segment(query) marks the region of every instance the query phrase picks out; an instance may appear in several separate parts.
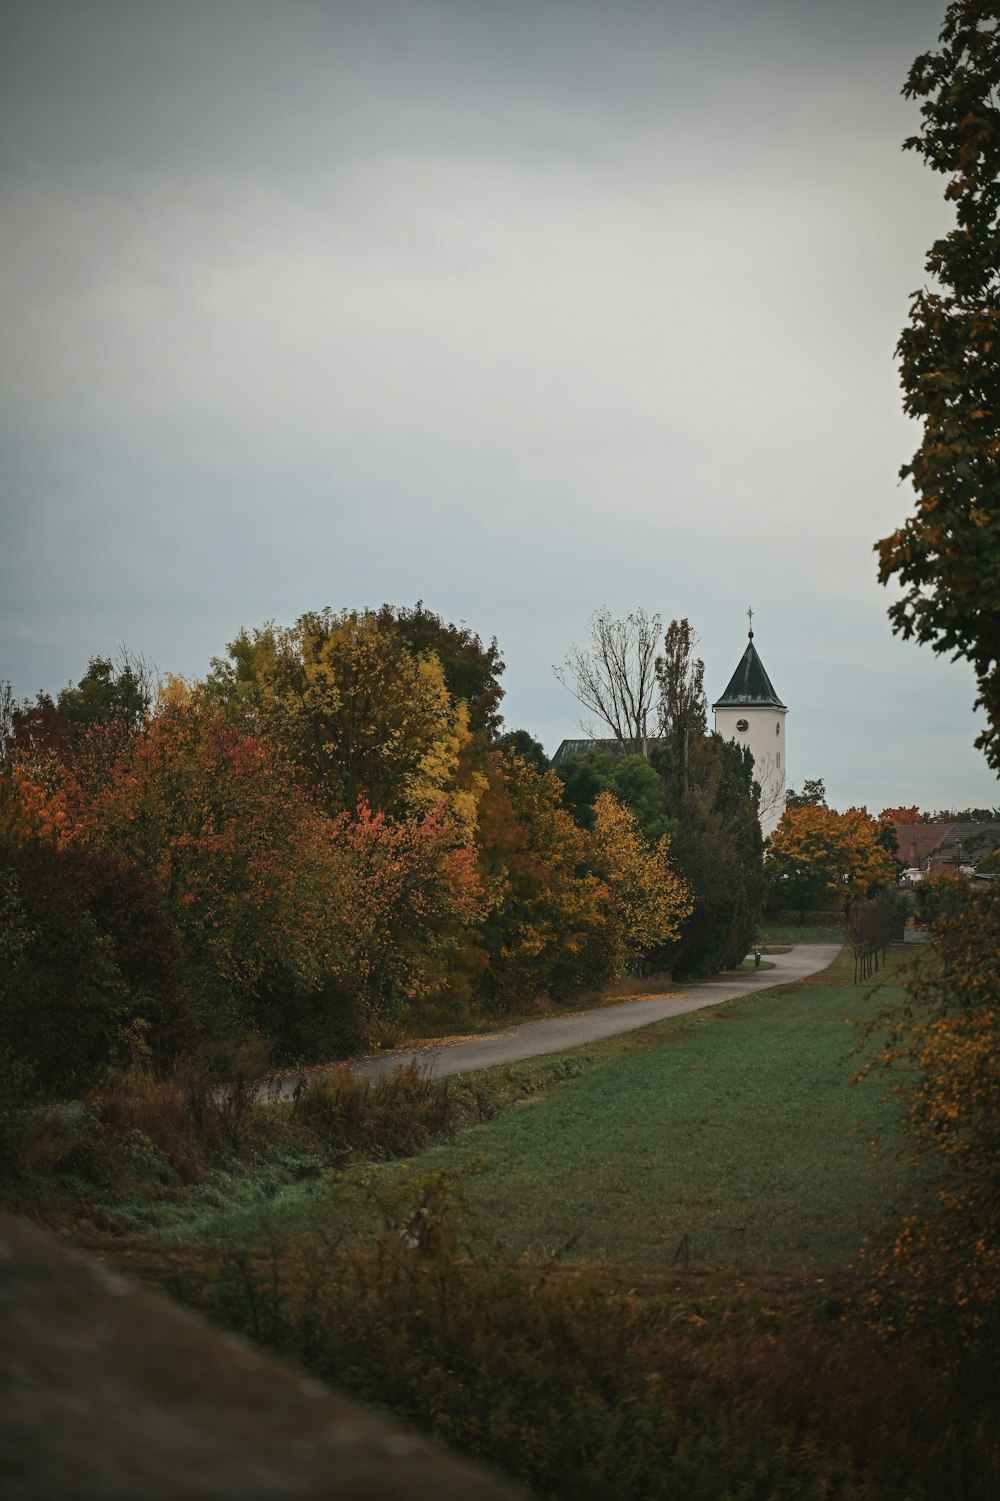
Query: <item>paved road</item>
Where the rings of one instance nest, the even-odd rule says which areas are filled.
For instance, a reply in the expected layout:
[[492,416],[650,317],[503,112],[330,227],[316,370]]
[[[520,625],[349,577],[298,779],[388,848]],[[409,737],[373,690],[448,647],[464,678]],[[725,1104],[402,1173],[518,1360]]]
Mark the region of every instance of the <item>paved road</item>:
[[786,954],[769,956],[774,968],[671,988],[671,994],[615,1004],[580,1013],[525,1022],[493,1034],[445,1043],[428,1042],[356,1061],[355,1070],[372,1077],[413,1061],[425,1076],[442,1077],[561,1051],[650,1024],[661,1019],[693,1011],[775,986],[800,980],[829,966],[840,949],[838,944],[799,945]]

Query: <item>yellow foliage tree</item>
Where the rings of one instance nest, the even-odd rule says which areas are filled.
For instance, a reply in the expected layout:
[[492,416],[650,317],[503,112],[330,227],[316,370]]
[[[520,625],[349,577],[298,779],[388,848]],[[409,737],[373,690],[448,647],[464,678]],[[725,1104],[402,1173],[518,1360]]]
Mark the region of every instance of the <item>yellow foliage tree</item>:
[[229,647],[234,666],[218,663],[208,691],[227,694],[233,702],[259,714],[306,773],[330,813],[353,812],[362,798],[373,809],[400,816],[429,813],[443,802],[465,836],[474,834],[477,803],[485,782],[466,753],[471,740],[467,707],[450,696],[439,658],[430,652],[415,656],[393,623],[369,612],[326,610],[304,614],[290,629],[267,625],[251,637],[244,633]]
[[156,714],[170,707],[181,707],[190,703],[195,691],[194,685],[183,676],[167,671],[157,682],[153,707]]
[[598,873],[605,885],[604,906],[619,968],[630,968],[648,950],[673,942],[679,935],[682,921],[694,910],[689,888],[673,869],[669,858],[670,840],[665,834],[651,851],[634,814],[607,791],[596,798],[592,836]]

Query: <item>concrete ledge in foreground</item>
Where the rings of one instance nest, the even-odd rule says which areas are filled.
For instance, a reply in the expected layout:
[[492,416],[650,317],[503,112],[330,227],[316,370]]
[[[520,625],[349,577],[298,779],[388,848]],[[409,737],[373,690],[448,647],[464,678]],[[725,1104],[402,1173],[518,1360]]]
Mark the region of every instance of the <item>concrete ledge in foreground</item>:
[[524,1501],[526,1493],[302,1376],[22,1221],[0,1215],[0,1494],[9,1501],[255,1501],[306,1501],[347,1497],[354,1501]]

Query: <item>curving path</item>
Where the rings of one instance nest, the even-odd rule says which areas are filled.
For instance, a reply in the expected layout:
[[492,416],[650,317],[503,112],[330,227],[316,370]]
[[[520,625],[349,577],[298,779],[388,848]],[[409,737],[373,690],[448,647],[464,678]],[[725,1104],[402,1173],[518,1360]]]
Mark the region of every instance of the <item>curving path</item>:
[[612,1004],[584,1012],[524,1022],[496,1033],[450,1042],[426,1042],[355,1061],[355,1071],[366,1076],[382,1074],[413,1062],[424,1076],[443,1077],[566,1050],[680,1014],[687,1013],[768,988],[799,981],[826,968],[841,950],[838,944],[799,945],[786,954],[768,956],[775,968],[673,987],[668,995]]

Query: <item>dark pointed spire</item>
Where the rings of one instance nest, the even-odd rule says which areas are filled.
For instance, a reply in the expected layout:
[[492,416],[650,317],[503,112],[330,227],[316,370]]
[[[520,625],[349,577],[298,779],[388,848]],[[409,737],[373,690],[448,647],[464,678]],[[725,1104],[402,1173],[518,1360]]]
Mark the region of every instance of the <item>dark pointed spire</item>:
[[713,710],[723,707],[741,705],[771,707],[782,709],[786,708],[777,695],[753,644],[752,610],[747,611],[751,623],[748,642],[745,652],[722,697],[712,705]]

